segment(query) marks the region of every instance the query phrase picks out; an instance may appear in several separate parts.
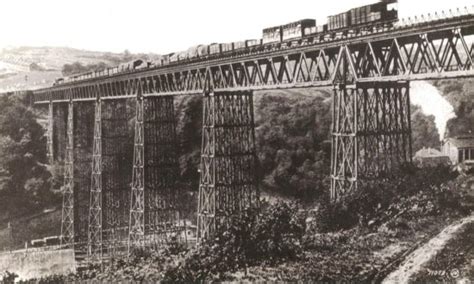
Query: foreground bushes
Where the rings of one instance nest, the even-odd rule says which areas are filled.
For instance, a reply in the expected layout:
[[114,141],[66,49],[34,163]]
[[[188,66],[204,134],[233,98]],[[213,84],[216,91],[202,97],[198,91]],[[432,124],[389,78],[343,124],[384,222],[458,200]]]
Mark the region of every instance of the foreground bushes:
[[298,260],[302,254],[302,239],[305,232],[305,215],[293,204],[280,203],[275,205],[263,204],[260,209],[247,209],[239,216],[232,217],[228,226],[216,234],[215,238],[202,243],[197,247],[190,249],[177,245],[173,245],[158,252],[136,251],[134,256],[128,260],[113,260],[101,269],[99,266],[91,266],[87,269],[74,275],[64,276],[53,276],[41,279],[30,280],[31,283],[59,283],[71,281],[97,280],[107,282],[117,282],[125,280],[158,282],[191,283],[204,281],[233,279],[232,273],[238,271],[247,271],[247,267],[259,265],[276,265],[285,261]]
[[315,230],[323,232],[334,231],[349,229],[359,224],[363,227],[374,228],[394,218],[402,215],[407,218],[429,216],[440,214],[442,210],[466,214],[471,210],[462,206],[462,196],[455,181],[456,174],[446,167],[419,169],[412,167],[404,167],[395,175],[377,180],[360,184],[357,190],[348,195],[341,202],[331,203],[326,195],[326,201],[322,201],[315,217],[316,223]]
[[177,266],[166,271],[163,280],[173,282],[191,282],[215,279],[228,279],[230,273],[240,270],[246,271],[247,267],[262,264],[274,264],[284,261],[297,259],[301,253],[301,240],[305,231],[305,218],[304,214],[299,213],[296,206],[283,203],[275,205],[264,205],[262,209],[256,210],[245,210],[241,216],[233,217],[228,227],[217,234],[216,238],[202,244],[199,248],[190,252]]
[[[455,217],[468,213],[473,209],[462,204],[466,199],[459,190],[454,174],[446,168],[428,169],[405,168],[395,177],[386,178],[382,181],[364,184],[341,202],[333,204],[323,200],[312,219],[317,226],[306,228],[307,214],[294,205],[283,203],[272,205],[265,204],[259,209],[249,209],[230,219],[229,225],[222,229],[213,239],[203,243],[198,247],[190,249],[177,246],[172,246],[156,253],[139,252],[129,261],[116,260],[102,269],[93,267],[79,274],[69,276],[66,280],[98,280],[108,282],[116,282],[126,280],[158,282],[188,283],[211,281],[241,280],[296,281],[374,281],[384,276],[386,266],[393,260],[400,256],[412,245],[436,233]],[[384,250],[393,243],[400,251]]]

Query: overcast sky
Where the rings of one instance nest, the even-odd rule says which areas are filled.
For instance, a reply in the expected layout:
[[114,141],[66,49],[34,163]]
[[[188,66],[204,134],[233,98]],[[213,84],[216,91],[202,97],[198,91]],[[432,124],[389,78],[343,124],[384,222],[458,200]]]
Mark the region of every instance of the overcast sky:
[[[83,49],[103,51],[121,52],[127,49],[133,52],[142,52],[167,53],[174,51],[184,50],[193,45],[215,42],[228,42],[261,37],[261,30],[266,27],[285,23],[304,18],[316,18],[318,22],[324,22],[327,16],[358,6],[376,2],[376,0],[283,0],[171,0],[167,1],[149,0],[73,0],[0,0],[0,48],[10,46],[65,46]],[[473,0],[399,0],[399,7],[401,18],[446,9],[469,6],[473,4]]]

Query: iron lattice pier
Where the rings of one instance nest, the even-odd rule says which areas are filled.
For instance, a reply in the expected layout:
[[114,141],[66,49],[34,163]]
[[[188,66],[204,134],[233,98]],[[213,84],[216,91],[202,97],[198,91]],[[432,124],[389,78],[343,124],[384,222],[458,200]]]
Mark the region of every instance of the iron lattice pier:
[[110,101],[101,101],[99,95],[95,105],[94,136],[91,185],[90,193],[88,249],[88,257],[91,262],[101,261],[103,254],[112,257],[125,254],[127,246],[129,213],[129,197],[130,171],[131,163],[126,154],[132,152],[128,148],[128,122],[130,118],[128,114],[126,100]]
[[129,254],[136,248],[144,247],[145,243],[145,166],[144,121],[144,99],[140,91],[137,96],[136,105],[136,114],[134,130],[134,141],[133,164],[133,168],[131,190],[130,226],[128,246],[128,250]]
[[102,208],[102,202],[103,198],[102,193],[102,169],[103,171],[102,159],[102,103],[99,96],[95,102],[94,125],[94,132],[92,156],[92,168],[90,194],[89,214],[88,225],[88,248],[87,252],[88,256],[91,261],[98,261],[102,259],[103,233],[102,227],[103,223]]
[[198,239],[201,240],[212,236],[218,229],[226,224],[230,217],[237,214],[246,208],[257,207],[259,202],[259,194],[257,182],[257,178],[254,124],[253,101],[253,92],[223,93],[210,93],[204,95],[203,112],[203,126],[198,207]]
[[136,105],[135,138],[132,189],[130,217],[129,252],[136,248],[145,247],[158,248],[175,237],[179,238],[182,230],[182,226],[180,218],[179,190],[177,186],[179,171],[176,129],[174,113],[174,98],[171,96],[142,98],[139,94]]
[[331,180],[331,200],[339,200],[349,192],[355,190],[359,181],[373,179],[397,169],[403,164],[411,162],[412,151],[411,146],[411,133],[409,87],[409,82],[381,82],[377,83],[350,85],[339,85],[334,89],[333,106]]
[[54,142],[53,144],[54,138],[54,130],[53,132],[54,124],[54,107],[52,102],[51,101],[48,105],[48,117],[47,134],[46,132],[47,140],[47,158],[50,165],[54,164]]
[[72,100],[68,103],[67,126],[67,140],[64,175],[64,185],[62,189],[63,198],[62,207],[61,234],[61,245],[66,245],[74,248],[75,238],[75,216],[74,211],[75,207],[74,184],[74,105]]

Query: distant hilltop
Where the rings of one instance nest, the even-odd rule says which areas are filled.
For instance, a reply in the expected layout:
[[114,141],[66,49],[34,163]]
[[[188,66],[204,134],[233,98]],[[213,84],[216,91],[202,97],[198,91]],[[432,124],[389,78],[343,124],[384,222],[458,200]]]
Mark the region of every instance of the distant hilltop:
[[35,89],[53,85],[56,78],[63,77],[63,69],[66,64],[84,67],[101,65],[108,66],[116,66],[124,62],[140,58],[149,60],[153,60],[159,55],[151,54],[132,54],[126,50],[122,53],[102,52],[77,49],[66,47],[9,47],[0,49],[0,92],[28,89]]

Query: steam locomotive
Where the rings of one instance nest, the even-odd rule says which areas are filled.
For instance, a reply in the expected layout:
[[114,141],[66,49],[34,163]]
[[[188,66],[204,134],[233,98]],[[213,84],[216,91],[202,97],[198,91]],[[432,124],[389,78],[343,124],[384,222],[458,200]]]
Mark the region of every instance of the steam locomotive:
[[130,62],[111,68],[96,72],[91,72],[66,78],[57,79],[55,85],[68,82],[121,73],[131,72],[145,68],[152,68],[201,59],[217,57],[224,54],[227,55],[238,54],[250,51],[259,51],[288,46],[291,46],[294,41],[298,41],[298,43],[312,37],[324,40],[329,37],[333,39],[336,34],[339,34],[357,29],[362,29],[378,25],[384,25],[389,27],[398,21],[398,12],[397,5],[398,0],[381,0],[376,3],[355,8],[339,14],[329,16],[326,24],[318,26],[315,19],[304,19],[283,25],[271,27],[263,29],[262,38],[229,43],[213,43],[209,45],[198,45],[190,48],[184,51],[160,56],[159,59],[152,62],[148,62],[141,60],[137,60]]

